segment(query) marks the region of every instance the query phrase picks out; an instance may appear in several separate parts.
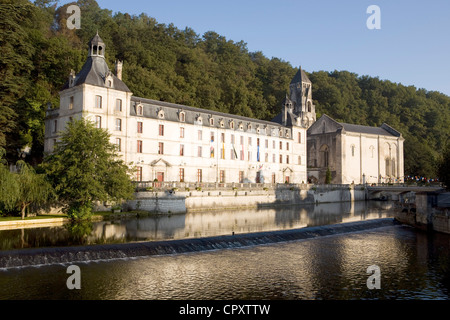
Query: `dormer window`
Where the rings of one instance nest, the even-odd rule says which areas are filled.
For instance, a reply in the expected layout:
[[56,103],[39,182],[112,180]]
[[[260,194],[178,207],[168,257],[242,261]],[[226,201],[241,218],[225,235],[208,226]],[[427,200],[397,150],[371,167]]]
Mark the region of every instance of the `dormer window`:
[[256,128],[256,131],[259,135],[260,131],[260,127],[258,125]]
[[158,118],[160,119],[164,119],[165,114],[164,113],[164,109],[163,111],[162,109],[158,111]]
[[289,130],[286,130],[285,133],[285,135],[288,139],[289,137]]
[[199,115],[197,115],[196,119],[196,123],[201,125],[202,123],[202,117]]
[[252,130],[252,125],[249,123],[247,126],[247,127],[249,131]]
[[229,124],[231,129],[234,129],[234,121],[230,121],[230,123]]
[[185,113],[184,111],[180,111],[179,114],[179,118],[180,122],[185,122]]
[[224,127],[224,123],[223,119],[220,119],[219,122],[220,127],[223,128]]
[[239,129],[242,130],[243,130],[243,125],[241,121],[239,124]]
[[138,104],[136,107],[136,113],[137,115],[142,116],[143,114],[143,106],[142,104]]
[[214,126],[214,118],[211,117],[209,120],[210,124],[210,126]]

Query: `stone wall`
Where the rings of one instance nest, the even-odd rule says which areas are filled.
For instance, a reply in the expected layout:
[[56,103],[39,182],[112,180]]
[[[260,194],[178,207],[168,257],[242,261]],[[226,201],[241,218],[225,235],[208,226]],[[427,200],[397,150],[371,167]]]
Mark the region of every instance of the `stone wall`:
[[138,192],[135,199],[127,202],[127,210],[141,210],[165,213],[183,213],[188,211],[205,210],[258,207],[277,205],[328,203],[354,201],[364,201],[366,198],[366,192],[364,188],[360,186],[352,187],[348,185],[328,185],[322,186],[300,185],[288,185],[273,189],[266,188],[262,189],[253,189],[205,190],[181,191]]

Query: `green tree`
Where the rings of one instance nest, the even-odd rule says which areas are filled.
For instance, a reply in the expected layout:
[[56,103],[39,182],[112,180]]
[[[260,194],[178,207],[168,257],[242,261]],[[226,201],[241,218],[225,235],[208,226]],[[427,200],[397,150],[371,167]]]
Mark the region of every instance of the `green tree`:
[[331,184],[332,178],[331,172],[328,166],[327,169],[325,179],[325,184]]
[[448,144],[438,165],[438,173],[440,181],[445,185],[447,189],[450,189],[450,144]]
[[75,219],[88,218],[91,213],[93,201],[111,201],[115,202],[132,198],[134,189],[129,175],[130,171],[128,167],[118,156],[115,145],[110,142],[110,135],[106,130],[96,128],[93,122],[83,119],[69,122],[58,143],[53,153],[45,157],[42,167],[49,177],[61,202],[69,216]]
[[54,195],[52,186],[50,184],[47,180],[45,174],[36,173],[33,167],[32,167],[23,161],[18,161],[17,166],[18,172],[14,174],[16,180],[18,185],[18,192],[16,198],[16,207],[20,210],[22,219],[25,218],[26,209],[31,205],[42,205],[47,203],[52,197]]

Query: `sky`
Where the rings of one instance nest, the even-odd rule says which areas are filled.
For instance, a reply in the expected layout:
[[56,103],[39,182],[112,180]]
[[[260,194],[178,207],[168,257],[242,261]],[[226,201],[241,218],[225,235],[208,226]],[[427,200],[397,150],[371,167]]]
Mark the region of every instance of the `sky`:
[[[157,23],[174,24],[178,29],[190,28],[200,35],[208,31],[214,31],[230,40],[237,42],[244,41],[250,52],[260,51],[268,58],[275,57],[288,62],[295,67],[301,66],[306,72],[345,70],[361,75],[366,75],[431,91],[439,91],[450,96],[450,0],[431,0],[427,1],[409,0],[311,0],[307,1],[299,0],[169,0],[162,1],[144,0],[97,0],[99,7],[113,11],[138,15],[144,13],[156,19]],[[367,8],[375,4],[379,9],[379,29],[368,29],[367,22],[376,22],[373,10],[367,13]],[[71,1],[63,0],[58,4],[62,5]]]

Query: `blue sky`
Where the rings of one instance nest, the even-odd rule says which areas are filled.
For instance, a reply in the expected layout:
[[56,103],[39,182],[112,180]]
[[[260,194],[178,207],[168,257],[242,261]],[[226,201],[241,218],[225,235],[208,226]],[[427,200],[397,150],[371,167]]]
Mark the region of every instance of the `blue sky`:
[[[261,51],[267,58],[276,57],[289,62],[297,68],[300,64],[307,72],[320,71],[346,70],[361,75],[368,75],[395,82],[450,94],[450,1],[446,0],[419,1],[415,0],[341,0],[337,1],[313,0],[228,0],[224,1],[210,0],[172,0],[168,1],[136,0],[97,0],[99,6],[113,11],[138,15],[143,12],[154,18],[160,23],[172,23],[181,30],[188,26],[201,35],[208,31],[214,31],[230,40],[247,42],[248,51]],[[370,4],[379,6],[381,13],[381,29],[369,30],[366,25],[366,20],[372,15],[365,12]],[[63,0],[60,4],[71,2]]]

